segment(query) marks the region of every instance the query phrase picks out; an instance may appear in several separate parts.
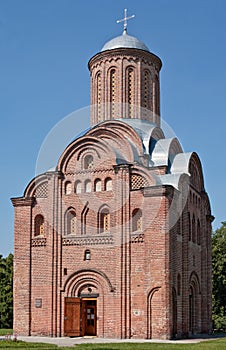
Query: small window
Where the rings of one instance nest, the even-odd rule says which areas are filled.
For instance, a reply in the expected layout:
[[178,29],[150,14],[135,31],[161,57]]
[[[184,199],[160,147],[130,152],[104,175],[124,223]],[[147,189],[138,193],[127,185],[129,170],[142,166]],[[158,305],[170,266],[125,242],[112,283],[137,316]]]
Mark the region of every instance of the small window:
[[90,193],[92,190],[92,185],[90,180],[86,180],[85,185],[85,191],[86,193]]
[[112,179],[111,178],[107,178],[105,181],[105,190],[108,191],[112,191]]
[[84,169],[92,169],[94,165],[93,156],[91,155],[87,155],[86,157],[85,155],[84,162]]
[[69,210],[66,215],[66,231],[65,233],[66,235],[71,234],[76,234],[77,226],[76,214],[74,210]]
[[109,232],[110,232],[110,214],[108,209],[106,208],[105,208],[100,212],[100,216],[99,218],[100,222],[99,223],[100,233]]
[[132,230],[133,232],[138,231],[142,231],[142,211],[139,209],[135,209],[132,214]]
[[72,183],[70,182],[66,182],[65,185],[65,193],[66,195],[70,195],[72,191]]
[[82,185],[81,181],[77,181],[75,184],[75,193],[80,194],[82,191]]
[[94,185],[94,191],[96,192],[100,192],[101,190],[101,180],[100,179],[96,179]]
[[44,217],[42,215],[38,215],[35,217],[34,226],[34,236],[44,236]]
[[91,255],[90,250],[86,250],[84,254],[84,260],[91,260]]

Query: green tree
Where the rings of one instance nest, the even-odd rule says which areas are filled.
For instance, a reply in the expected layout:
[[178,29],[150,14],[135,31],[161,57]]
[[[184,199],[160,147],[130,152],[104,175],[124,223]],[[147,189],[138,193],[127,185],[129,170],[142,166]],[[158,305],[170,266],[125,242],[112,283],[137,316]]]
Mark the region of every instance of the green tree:
[[218,330],[226,330],[226,222],[222,222],[222,226],[213,233],[212,240],[212,261],[213,283],[213,315],[214,327]]
[[0,328],[12,328],[13,320],[13,256],[11,253],[7,256],[9,257],[3,258],[1,254],[0,257]]

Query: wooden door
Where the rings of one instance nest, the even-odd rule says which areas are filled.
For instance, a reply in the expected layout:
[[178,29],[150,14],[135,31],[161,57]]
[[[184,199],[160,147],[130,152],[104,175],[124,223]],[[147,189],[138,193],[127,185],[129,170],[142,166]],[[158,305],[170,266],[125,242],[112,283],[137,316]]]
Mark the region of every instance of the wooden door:
[[65,303],[64,322],[64,335],[67,336],[80,336],[80,319],[81,315],[80,311],[81,307],[80,298],[68,297],[69,298],[65,298]]
[[96,300],[83,300],[82,303],[82,321],[83,319],[82,326],[82,335],[96,336],[96,332],[97,314]]

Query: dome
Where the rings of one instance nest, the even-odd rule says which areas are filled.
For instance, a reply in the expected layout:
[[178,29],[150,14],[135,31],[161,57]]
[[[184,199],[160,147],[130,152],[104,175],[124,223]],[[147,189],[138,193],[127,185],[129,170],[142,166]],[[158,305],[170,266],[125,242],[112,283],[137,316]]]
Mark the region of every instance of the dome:
[[150,52],[149,51],[149,50],[145,44],[141,41],[135,37],[131,36],[127,34],[126,30],[124,30],[123,34],[117,37],[116,37],[109,41],[102,47],[101,52],[104,51],[113,49],[118,48],[133,48],[142,50]]

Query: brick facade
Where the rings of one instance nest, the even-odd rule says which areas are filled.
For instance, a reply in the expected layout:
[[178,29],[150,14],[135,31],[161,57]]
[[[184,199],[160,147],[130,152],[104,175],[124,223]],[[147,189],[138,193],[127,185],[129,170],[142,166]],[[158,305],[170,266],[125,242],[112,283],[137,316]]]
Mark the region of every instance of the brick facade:
[[55,171],[50,171],[35,178],[27,187],[23,197],[12,199],[15,210],[14,309],[14,331],[21,335],[45,335],[49,336],[92,335],[115,338],[152,338],[169,339],[175,337],[184,337],[201,332],[208,333],[211,329],[211,224],[212,218],[208,197],[204,188],[201,164],[196,153],[184,153],[177,139],[166,140],[160,126],[159,72],[161,68],[161,60],[149,51],[132,48],[116,48],[98,53],[89,62],[91,78],[91,129],[83,136],[75,140],[63,151]]

